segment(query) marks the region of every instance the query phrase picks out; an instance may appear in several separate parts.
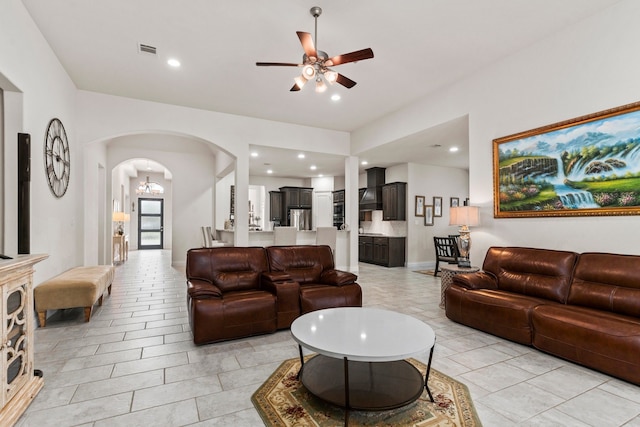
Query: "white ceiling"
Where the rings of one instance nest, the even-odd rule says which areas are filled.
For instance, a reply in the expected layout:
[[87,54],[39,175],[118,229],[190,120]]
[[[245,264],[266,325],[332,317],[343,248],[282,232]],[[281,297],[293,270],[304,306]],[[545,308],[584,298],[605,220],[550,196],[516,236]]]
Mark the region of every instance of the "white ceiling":
[[[401,108],[435,90],[462,78],[614,3],[619,0],[381,0],[269,0],[224,1],[220,0],[120,0],[98,1],[59,0],[21,0],[76,85],[80,89],[335,130],[352,131]],[[338,66],[336,70],[358,83],[352,90],[336,84],[323,94],[316,94],[310,86],[297,93],[289,91],[299,70],[294,67],[257,67],[254,62],[301,62],[303,52],[295,31],[314,32],[314,20],[308,10],[313,6],[320,6],[324,12],[318,19],[317,47],[332,56],[370,47],[376,56],[372,59]],[[453,157],[446,149],[429,147],[435,143],[468,144],[468,140],[459,142],[452,136],[443,138],[443,130],[464,138],[466,131],[466,119],[460,119],[368,153],[369,166],[383,166],[383,162],[396,164],[407,160],[467,168],[466,148]],[[306,163],[281,163],[289,153],[275,150],[268,155],[276,169],[298,176],[312,176]],[[157,47],[157,56],[138,53],[139,42]],[[171,56],[179,59],[183,65],[176,70],[165,63]],[[264,162],[251,160],[252,174],[259,174]],[[337,103],[329,99],[335,92],[343,97]],[[338,158],[339,168],[343,171],[343,160]],[[327,159],[312,159],[319,164]]]

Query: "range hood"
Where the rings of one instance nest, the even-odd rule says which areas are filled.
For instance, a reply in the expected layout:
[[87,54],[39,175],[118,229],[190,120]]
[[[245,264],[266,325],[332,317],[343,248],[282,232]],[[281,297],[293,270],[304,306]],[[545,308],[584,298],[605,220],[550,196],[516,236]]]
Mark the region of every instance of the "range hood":
[[374,167],[366,170],[367,174],[367,186],[362,193],[358,208],[362,211],[382,210],[382,187],[385,183],[385,168]]

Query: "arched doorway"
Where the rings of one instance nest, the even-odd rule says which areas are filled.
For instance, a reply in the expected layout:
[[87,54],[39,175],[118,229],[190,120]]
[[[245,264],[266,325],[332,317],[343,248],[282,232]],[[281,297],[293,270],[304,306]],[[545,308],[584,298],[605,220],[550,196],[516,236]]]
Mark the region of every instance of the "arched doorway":
[[112,193],[114,217],[119,213],[124,220],[118,223],[114,232],[118,234],[124,234],[130,250],[171,249],[172,231],[173,194],[172,189],[172,173],[162,164],[147,158],[133,158],[121,162],[112,169]]

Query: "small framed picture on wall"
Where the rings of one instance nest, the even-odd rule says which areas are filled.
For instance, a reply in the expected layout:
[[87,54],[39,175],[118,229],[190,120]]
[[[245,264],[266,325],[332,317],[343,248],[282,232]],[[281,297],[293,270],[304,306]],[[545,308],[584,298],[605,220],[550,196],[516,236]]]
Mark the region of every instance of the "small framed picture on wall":
[[450,200],[450,207],[458,207],[459,205],[459,198],[457,197],[451,197]]
[[424,206],[425,208],[425,196],[417,196],[416,194],[415,199],[415,216],[418,217],[424,217],[425,215]]
[[425,213],[424,218],[424,225],[427,226],[433,226],[434,224],[434,206],[432,205],[425,205],[424,208]]
[[433,199],[433,216],[436,217],[442,217],[442,197],[438,196],[434,196]]

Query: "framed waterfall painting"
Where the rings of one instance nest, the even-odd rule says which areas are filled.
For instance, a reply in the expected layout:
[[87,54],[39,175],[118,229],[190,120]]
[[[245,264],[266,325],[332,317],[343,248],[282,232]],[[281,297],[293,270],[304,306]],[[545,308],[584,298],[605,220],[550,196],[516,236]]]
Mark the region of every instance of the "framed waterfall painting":
[[640,102],[627,105],[493,140],[494,218],[559,216],[640,215]]

